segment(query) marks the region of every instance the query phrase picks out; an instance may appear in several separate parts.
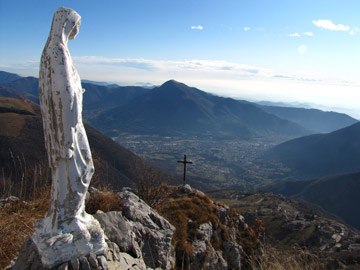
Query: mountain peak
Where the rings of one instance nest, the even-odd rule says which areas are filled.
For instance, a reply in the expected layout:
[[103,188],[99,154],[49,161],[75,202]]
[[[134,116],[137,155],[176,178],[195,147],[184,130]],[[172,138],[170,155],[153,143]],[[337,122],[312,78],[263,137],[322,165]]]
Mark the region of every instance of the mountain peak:
[[162,84],[161,87],[173,87],[186,86],[186,85],[180,82],[173,79],[172,79],[170,80],[169,80]]
[[181,83],[173,79],[171,79],[167,81],[163,84],[178,84]]

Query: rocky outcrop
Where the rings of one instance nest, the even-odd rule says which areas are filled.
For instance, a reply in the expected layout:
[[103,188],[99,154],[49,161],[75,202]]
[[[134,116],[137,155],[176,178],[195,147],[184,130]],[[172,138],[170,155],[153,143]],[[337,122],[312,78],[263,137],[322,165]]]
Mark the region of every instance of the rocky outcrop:
[[[171,269],[173,265],[180,264],[175,258],[180,258],[184,261],[188,262],[189,269],[205,269],[214,270],[241,269],[241,258],[242,248],[236,241],[236,233],[240,230],[244,230],[247,226],[244,219],[241,215],[230,216],[230,208],[224,205],[218,204],[208,199],[210,206],[216,214],[216,221],[210,221],[199,224],[196,228],[196,239],[191,242],[193,253],[179,256],[175,247],[172,246],[171,241],[175,231],[175,227],[170,224],[167,220],[150,207],[130,190],[125,188],[118,194],[124,204],[122,212],[111,212],[105,213],[98,211],[95,215],[112,244],[113,250],[118,250],[122,255],[125,261],[130,261],[140,269],[145,266],[141,263],[143,261],[147,267],[152,268]],[[205,198],[204,194],[193,189],[188,184],[185,188],[181,186],[175,190],[170,196],[176,199],[181,200],[187,197],[194,197]],[[223,239],[224,228],[220,228],[221,226],[226,228],[228,234],[227,239]],[[219,239],[219,246],[214,246],[211,242],[215,239]],[[189,219],[189,228],[193,228],[192,220]],[[118,261],[116,257],[111,261]]]
[[191,263],[190,264],[190,269],[198,269],[219,270],[225,270],[229,269],[227,263],[224,259],[221,251],[216,251],[208,242],[200,240],[195,240],[192,244],[194,251],[190,259]]
[[118,211],[113,211],[105,213],[99,210],[94,216],[100,223],[102,228],[104,229],[105,234],[111,242],[115,243],[118,247],[120,251],[128,254],[135,258],[142,258],[141,250],[138,244],[135,239],[136,239],[136,235],[132,230],[132,223],[123,216],[122,212]]
[[94,216],[100,223],[110,241],[116,244],[120,252],[128,254],[127,260],[134,260],[143,261],[147,267],[166,269],[170,269],[174,259],[172,255],[172,251],[171,240],[174,233],[175,229],[167,220],[162,217],[131,191],[125,189],[117,195],[124,201],[123,212],[111,212],[105,213],[98,211]]
[[[112,211],[105,213],[99,210],[94,216],[98,221],[104,231],[108,248],[105,254],[101,255],[89,254],[58,265],[51,269],[75,269],[79,270],[110,269],[148,270],[153,269],[174,269],[178,266],[193,270],[203,269],[216,270],[241,269],[241,257],[242,249],[236,240],[236,233],[247,227],[242,216],[232,214],[227,206],[216,203],[203,194],[193,189],[189,188],[178,187],[170,196],[170,200],[180,201],[195,199],[204,201],[207,207],[204,211],[210,210],[215,216],[203,223],[199,223],[195,220],[187,219],[188,235],[194,238],[188,242],[191,246],[192,253],[180,252],[173,244],[172,240],[176,231],[173,225],[127,188],[117,194],[123,202],[123,211]],[[7,269],[49,270],[42,265],[40,256],[34,244],[30,238],[24,245],[14,266]]]
[[118,194],[124,203],[123,212],[124,217],[128,219],[131,230],[135,235],[135,240],[138,244],[145,262],[148,267],[156,268],[159,267],[163,269],[170,269],[174,259],[172,255],[172,248],[171,243],[172,237],[175,231],[175,227],[170,224],[166,219],[161,216],[153,209],[147,205],[144,201],[140,199],[132,192],[125,189]]
[[180,269],[188,269],[192,270],[203,269],[216,270],[241,269],[241,259],[242,249],[238,242],[238,233],[248,227],[247,226],[242,216],[235,213],[231,213],[230,208],[225,205],[213,201],[203,193],[196,190],[187,185],[173,188],[168,200],[164,202],[160,212],[170,219],[168,220],[179,226],[180,233],[176,233],[174,242],[175,248],[176,266]]
[[[53,267],[52,269],[72,269],[81,270],[104,269],[114,270],[116,269],[147,270],[155,268],[164,269],[170,269],[173,262],[171,240],[175,230],[173,226],[133,193],[129,191],[125,190],[117,194],[124,200],[124,212],[118,211],[112,211],[105,213],[99,210],[94,216],[99,222],[105,233],[108,248],[105,254],[98,256],[91,254],[87,256],[80,257]],[[49,269],[42,264],[41,258],[35,245],[30,238],[24,245],[17,259],[8,269],[17,270],[45,270]]]
[[210,222],[200,225],[197,231],[198,235],[197,240],[192,242],[193,249],[194,251],[190,259],[190,269],[194,269],[223,270],[233,269],[240,270],[241,268],[241,261],[242,247],[233,240],[227,240],[222,242],[220,249],[216,249],[211,243],[211,239],[216,237],[220,237],[216,231],[213,227]]

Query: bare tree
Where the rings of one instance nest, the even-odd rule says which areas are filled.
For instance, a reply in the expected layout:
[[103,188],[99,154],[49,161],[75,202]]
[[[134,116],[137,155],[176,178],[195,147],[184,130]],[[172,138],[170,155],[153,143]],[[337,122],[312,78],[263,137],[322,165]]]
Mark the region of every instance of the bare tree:
[[135,186],[135,190],[138,196],[146,202],[149,206],[154,208],[161,203],[161,202],[166,195],[166,187],[164,183],[164,174],[149,164],[144,161],[139,160],[136,164],[136,173]]

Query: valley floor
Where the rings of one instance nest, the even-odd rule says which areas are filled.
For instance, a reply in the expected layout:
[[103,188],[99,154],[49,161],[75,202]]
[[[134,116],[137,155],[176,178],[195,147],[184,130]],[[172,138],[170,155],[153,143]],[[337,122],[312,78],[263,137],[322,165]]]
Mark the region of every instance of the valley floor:
[[187,172],[188,178],[203,182],[208,185],[209,189],[216,188],[229,188],[252,189],[261,187],[271,183],[275,180],[279,179],[283,180],[291,177],[289,168],[285,168],[279,163],[269,163],[261,158],[264,152],[274,146],[288,138],[271,137],[254,139],[250,141],[240,140],[234,139],[220,140],[213,138],[207,138],[191,137],[187,138],[177,137],[168,137],[145,135],[138,135],[122,134],[114,139],[123,146],[140,156],[171,172],[176,172],[180,179],[184,169],[176,161],[182,159],[184,154],[193,161],[193,165],[188,166]]

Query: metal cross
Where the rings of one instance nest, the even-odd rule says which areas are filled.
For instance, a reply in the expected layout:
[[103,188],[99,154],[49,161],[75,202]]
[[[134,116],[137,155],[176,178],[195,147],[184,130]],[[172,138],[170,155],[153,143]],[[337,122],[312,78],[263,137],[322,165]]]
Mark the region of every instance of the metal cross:
[[184,172],[183,181],[183,185],[187,184],[186,183],[186,164],[193,164],[193,162],[189,161],[186,160],[186,155],[184,155],[184,160],[180,160],[176,161],[179,163],[183,163],[184,165]]

